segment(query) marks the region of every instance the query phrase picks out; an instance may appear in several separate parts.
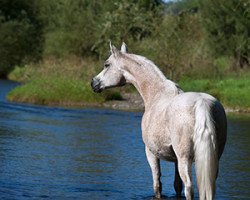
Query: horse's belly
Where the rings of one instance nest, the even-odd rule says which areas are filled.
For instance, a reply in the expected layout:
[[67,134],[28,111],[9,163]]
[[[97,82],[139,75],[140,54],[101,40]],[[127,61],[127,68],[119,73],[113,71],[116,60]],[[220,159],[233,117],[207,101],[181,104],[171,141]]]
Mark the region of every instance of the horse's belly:
[[169,138],[169,133],[165,132],[157,131],[156,132],[150,131],[149,133],[147,132],[146,131],[143,135],[143,140],[147,148],[158,158],[163,160],[175,162],[177,160],[176,157],[175,153],[172,146],[170,136]]
[[158,147],[154,145],[150,145],[148,146],[147,146],[152,153],[158,158],[164,160],[174,162],[177,160],[176,157],[176,156],[173,150],[172,145],[166,145],[159,147]]

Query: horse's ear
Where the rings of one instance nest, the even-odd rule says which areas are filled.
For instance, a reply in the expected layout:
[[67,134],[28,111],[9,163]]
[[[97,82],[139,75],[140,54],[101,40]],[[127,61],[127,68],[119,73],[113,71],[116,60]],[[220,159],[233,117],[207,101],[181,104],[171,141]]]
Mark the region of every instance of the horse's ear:
[[120,53],[114,45],[112,45],[111,40],[109,46],[110,44],[110,50],[111,54],[114,54],[116,56]]
[[121,48],[121,52],[124,53],[128,53],[128,49],[126,44],[123,42]]

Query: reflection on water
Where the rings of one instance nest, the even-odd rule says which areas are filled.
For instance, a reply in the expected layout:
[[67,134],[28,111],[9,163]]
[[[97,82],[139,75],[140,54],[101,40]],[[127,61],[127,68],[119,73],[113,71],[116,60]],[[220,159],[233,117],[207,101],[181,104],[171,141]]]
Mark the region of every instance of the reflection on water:
[[[146,160],[143,143],[141,137],[140,122],[142,114],[138,113],[90,109],[68,109],[34,106],[8,103],[4,99],[5,93],[11,88],[16,86],[13,82],[5,81],[0,81],[0,106],[0,199],[25,199],[29,198],[68,199],[151,199],[153,195],[151,173]],[[228,141],[220,166],[220,172],[217,184],[217,194],[216,199],[245,199],[249,197],[250,169],[249,163],[250,149],[249,145],[250,127],[250,116],[229,116],[229,126]],[[174,199],[173,178],[173,163],[162,163],[162,176],[164,199]]]

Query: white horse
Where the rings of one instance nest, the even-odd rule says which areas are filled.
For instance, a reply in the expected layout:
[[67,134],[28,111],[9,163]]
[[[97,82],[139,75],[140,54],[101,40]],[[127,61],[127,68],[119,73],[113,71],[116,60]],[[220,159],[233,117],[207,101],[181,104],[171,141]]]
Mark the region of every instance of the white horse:
[[123,43],[120,51],[110,44],[111,56],[104,62],[104,69],[92,80],[91,85],[95,92],[100,92],[105,89],[124,85],[129,82],[134,85],[144,100],[145,110],[141,123],[143,140],[145,145],[146,156],[152,171],[153,181],[153,186],[156,198],[161,198],[162,185],[160,179],[161,174],[160,169],[160,160],[175,162],[175,176],[174,187],[178,196],[181,195],[182,187],[182,182],[184,183],[186,199],[193,199],[194,194],[191,174],[192,170],[192,162],[195,161],[197,183],[200,199],[204,199],[209,200],[214,198],[216,185],[215,184],[218,173],[219,160],[223,152],[226,141],[227,131],[227,121],[223,106],[213,97],[204,93],[188,92],[184,92],[173,82],[167,79],[153,62],[144,57],[127,52],[127,46]]

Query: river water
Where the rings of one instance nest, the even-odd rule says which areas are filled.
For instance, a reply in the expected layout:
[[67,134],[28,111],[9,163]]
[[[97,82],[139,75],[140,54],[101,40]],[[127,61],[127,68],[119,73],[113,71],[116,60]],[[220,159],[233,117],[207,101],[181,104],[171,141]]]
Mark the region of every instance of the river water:
[[[144,147],[141,137],[140,124],[142,113],[138,112],[127,112],[99,109],[70,109],[10,103],[5,100],[6,93],[18,84],[13,82],[2,80],[0,84],[0,199],[85,199],[94,200],[111,199],[117,200],[136,199],[151,200],[153,195],[151,173],[145,157]],[[225,150],[220,163],[220,172],[217,181],[217,190],[216,199],[250,199],[250,115],[229,115],[228,139]],[[173,187],[174,167],[173,163],[162,162],[162,178],[164,199],[175,199],[175,193]],[[195,198],[198,199],[197,189],[195,183]]]

